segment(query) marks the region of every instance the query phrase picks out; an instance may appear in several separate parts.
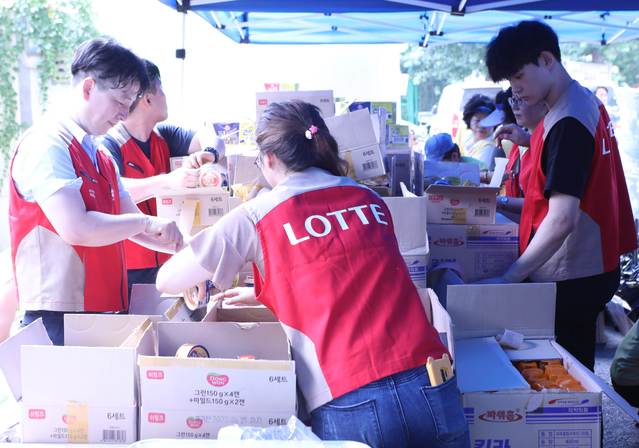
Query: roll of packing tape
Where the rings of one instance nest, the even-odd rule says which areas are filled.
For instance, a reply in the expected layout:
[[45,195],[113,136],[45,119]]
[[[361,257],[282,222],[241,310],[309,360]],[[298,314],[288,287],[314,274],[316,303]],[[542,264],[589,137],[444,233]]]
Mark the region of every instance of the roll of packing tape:
[[179,347],[176,353],[176,358],[209,358],[209,354],[205,347],[201,345],[188,344],[184,344]]
[[188,289],[183,292],[184,300],[186,305],[189,310],[193,311],[206,306],[210,299],[210,292],[213,287],[213,283],[209,280],[207,280],[203,288],[198,285]]
[[199,183],[200,187],[216,187],[221,186],[222,182],[222,174],[218,171],[214,165],[209,163],[201,166],[199,170]]

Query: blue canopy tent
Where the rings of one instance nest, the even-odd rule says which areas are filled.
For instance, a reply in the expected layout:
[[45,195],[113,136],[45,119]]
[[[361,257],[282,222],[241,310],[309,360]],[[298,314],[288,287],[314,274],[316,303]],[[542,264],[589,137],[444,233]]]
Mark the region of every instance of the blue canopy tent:
[[425,46],[464,42],[469,43],[487,43],[501,27],[524,20],[536,19],[546,21],[556,30],[562,42],[582,42],[606,44],[639,38],[639,1],[635,0],[416,0],[317,0],[310,2],[289,0],[159,0],[163,3],[181,12],[193,11],[229,38],[240,43],[264,44],[413,43]]

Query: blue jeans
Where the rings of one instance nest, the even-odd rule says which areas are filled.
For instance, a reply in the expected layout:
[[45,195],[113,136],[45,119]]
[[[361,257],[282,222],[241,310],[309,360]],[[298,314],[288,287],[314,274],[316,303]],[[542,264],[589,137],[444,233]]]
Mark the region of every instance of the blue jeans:
[[54,345],[64,345],[64,312],[42,310],[38,311],[26,311],[21,322],[21,327],[25,327],[39,318],[42,318],[44,325],[49,337]]
[[470,447],[468,426],[464,416],[461,395],[457,387],[455,378],[435,387],[431,387],[428,375],[425,367],[417,367],[373,382],[337,398],[311,412],[312,431],[324,440],[345,440],[363,442],[374,448],[388,447],[397,448],[407,447],[462,448]]

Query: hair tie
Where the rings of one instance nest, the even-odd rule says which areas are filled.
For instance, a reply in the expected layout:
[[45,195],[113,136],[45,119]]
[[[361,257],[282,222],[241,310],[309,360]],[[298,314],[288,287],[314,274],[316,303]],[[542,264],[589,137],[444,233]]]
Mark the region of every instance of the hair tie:
[[311,140],[316,133],[318,132],[318,128],[316,126],[312,125],[311,125],[309,129],[305,131],[305,137],[309,140]]

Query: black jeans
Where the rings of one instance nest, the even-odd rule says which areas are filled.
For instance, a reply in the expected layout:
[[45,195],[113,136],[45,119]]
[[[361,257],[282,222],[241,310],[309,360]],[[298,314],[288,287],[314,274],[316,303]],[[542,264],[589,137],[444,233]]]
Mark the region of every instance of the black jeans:
[[617,384],[612,379],[612,385],[615,391],[621,395],[628,403],[634,407],[639,407],[639,385],[631,386],[625,386]]
[[594,276],[557,282],[555,326],[556,340],[576,358],[590,370],[594,370],[596,330],[596,318],[617,290],[620,282],[620,270],[619,267],[610,272]]

